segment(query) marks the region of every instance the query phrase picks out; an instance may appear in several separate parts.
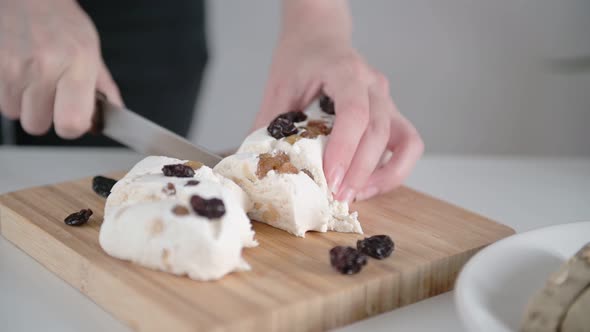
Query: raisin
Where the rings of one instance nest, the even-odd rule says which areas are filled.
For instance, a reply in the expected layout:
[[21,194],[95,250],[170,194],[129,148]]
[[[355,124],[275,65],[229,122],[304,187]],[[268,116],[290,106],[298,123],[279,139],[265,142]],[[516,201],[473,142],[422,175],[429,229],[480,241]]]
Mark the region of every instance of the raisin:
[[280,117],[283,115],[280,115],[271,122],[267,128],[269,134],[276,139],[278,139],[292,135],[297,134],[298,130],[295,126],[292,120],[285,117]]
[[307,123],[307,129],[315,132],[320,135],[329,135],[331,132],[331,127],[329,127],[326,121],[320,120],[312,120]]
[[86,223],[89,219],[93,212],[91,209],[83,209],[78,212],[73,213],[68,216],[64,219],[65,224],[69,225],[70,226],[80,226]]
[[187,186],[195,186],[199,184],[201,182],[197,180],[190,180],[184,185]]
[[299,171],[294,165],[289,162],[285,162],[287,163],[282,164],[276,171],[281,174],[297,174]]
[[306,127],[306,131],[304,131],[301,135],[302,137],[309,138],[315,138],[321,135],[329,135],[331,132],[332,128],[328,126],[327,122],[322,120],[310,120],[307,125]]
[[391,238],[386,235],[376,235],[365,239],[357,241],[357,247],[358,251],[362,253],[377,259],[382,259],[386,258],[390,256],[394,250],[395,245]]
[[216,198],[206,199],[201,197],[197,195],[193,195],[190,200],[190,203],[194,211],[199,215],[210,219],[214,219],[222,217],[226,213],[224,202],[220,199]]
[[281,165],[287,162],[290,162],[290,157],[285,152],[281,151],[279,151],[272,157],[275,158],[278,162]]
[[367,262],[367,257],[363,254],[358,251],[354,248],[345,246],[336,246],[330,250],[330,261],[332,266],[338,271],[343,274],[355,274],[359,272]]
[[176,189],[173,183],[167,183],[167,184],[163,189],[162,191],[167,195],[171,196],[176,194]]
[[285,118],[292,122],[296,123],[301,122],[307,120],[307,116],[304,112],[300,111],[291,111],[282,114],[277,117],[280,117]]
[[103,197],[106,198],[108,197],[110,193],[112,188],[116,183],[117,181],[113,179],[102,176],[95,176],[92,181],[92,188],[94,192]]
[[171,165],[167,165],[163,166],[162,170],[165,176],[174,177],[191,177],[195,175],[193,168],[189,166],[181,164],[173,164]]
[[179,205],[175,205],[172,210],[172,212],[176,215],[180,216],[184,216],[190,214],[190,212],[186,207]]
[[259,155],[259,160],[257,169],[256,174],[259,179],[263,179],[270,170],[278,170],[284,164],[289,162],[290,160],[289,156],[285,153],[281,151],[273,155],[269,153],[264,153]]
[[331,98],[326,95],[322,95],[319,101],[319,105],[322,111],[326,113],[331,115],[335,114],[335,107],[334,103]]

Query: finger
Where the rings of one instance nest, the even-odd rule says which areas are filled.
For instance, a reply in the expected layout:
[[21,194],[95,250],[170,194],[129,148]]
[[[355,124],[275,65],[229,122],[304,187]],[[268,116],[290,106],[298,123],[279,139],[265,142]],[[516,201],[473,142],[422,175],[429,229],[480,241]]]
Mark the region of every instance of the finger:
[[22,69],[16,61],[9,63],[9,61],[5,59],[6,62],[4,67],[0,71],[0,112],[9,119],[16,120],[20,117],[21,111],[21,101],[24,88],[24,84],[22,78]]
[[60,137],[68,139],[73,139],[78,137],[85,133],[89,128],[91,124],[91,118],[95,102],[95,91],[98,73],[97,66],[90,65],[82,61],[78,60],[69,67],[60,78],[57,86],[54,111],[54,123],[56,132]]
[[108,100],[112,103],[118,106],[124,106],[124,103],[117,85],[112,77],[111,73],[103,62],[99,71],[97,80],[96,85],[96,89],[106,95]]
[[369,121],[369,99],[367,85],[364,84],[357,80],[349,81],[344,84],[340,81],[336,85],[332,87],[328,84],[324,87],[325,92],[333,99],[336,109],[336,115],[334,124],[326,146],[326,150],[324,154],[324,169],[329,187],[332,193],[336,194],[340,191],[341,184],[348,169]]
[[[0,88],[0,111],[3,115],[9,119],[14,120],[19,119],[21,112],[21,101],[22,97],[23,89],[18,87],[16,81],[12,81],[13,84],[3,84]],[[7,82],[10,82],[8,79]]]
[[32,135],[41,135],[46,133],[50,129],[53,116],[57,81],[64,69],[64,54],[58,46],[53,48],[39,48],[35,57],[29,61],[26,60],[22,71],[22,76],[24,84],[21,99],[21,109],[20,120],[22,128],[28,133]]
[[276,79],[271,79],[266,87],[260,111],[257,116],[254,123],[253,130],[266,126],[277,114],[287,112],[295,108],[296,102],[295,95],[296,91],[286,84],[276,83]]
[[48,132],[51,126],[53,114],[53,109],[55,97],[55,81],[47,80],[43,80],[39,81],[35,81],[28,85],[23,91],[21,104],[22,108],[22,112],[20,116],[21,127],[28,133],[32,135],[42,135]]
[[342,183],[341,188],[336,198],[341,201],[352,202],[356,195],[356,193],[364,187],[373,172],[377,167],[380,161],[382,154],[386,150],[390,135],[390,120],[393,113],[393,105],[390,99],[388,89],[382,89],[373,85],[369,90],[370,114],[370,120],[357,149],[351,164]]
[[390,140],[388,147],[393,153],[390,159],[385,165],[378,169],[371,175],[367,184],[363,190],[357,194],[357,199],[366,199],[375,195],[389,191],[402,184],[404,180],[408,177],[416,163],[421,156],[424,150],[424,144],[417,131],[409,122],[398,113],[392,121],[391,128],[391,136],[394,140]]

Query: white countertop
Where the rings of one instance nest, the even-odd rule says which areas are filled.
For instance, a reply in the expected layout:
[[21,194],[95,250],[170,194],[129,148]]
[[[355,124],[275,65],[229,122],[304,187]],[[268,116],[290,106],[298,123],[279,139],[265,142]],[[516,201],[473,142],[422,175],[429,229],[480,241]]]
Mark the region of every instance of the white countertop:
[[[469,156],[442,156],[426,155],[406,184],[412,187],[466,208],[511,226],[518,232],[549,225],[590,220],[590,158],[565,159]],[[129,331],[126,327],[76,290],[48,271],[0,236],[0,331]],[[128,168],[142,158],[138,155],[121,149],[96,149],[32,148],[20,149],[0,147],[0,193]],[[339,331],[463,331],[454,306],[451,292],[347,326]]]

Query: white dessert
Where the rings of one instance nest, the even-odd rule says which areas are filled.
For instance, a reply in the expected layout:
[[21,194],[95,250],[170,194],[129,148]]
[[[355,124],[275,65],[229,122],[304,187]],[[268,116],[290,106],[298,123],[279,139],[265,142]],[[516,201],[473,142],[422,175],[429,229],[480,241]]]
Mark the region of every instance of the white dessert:
[[[249,270],[249,266],[242,256],[242,248],[257,246],[250,222],[244,211],[252,206],[250,201],[242,190],[235,183],[213,172],[210,168],[203,166],[197,169],[193,177],[171,177],[163,175],[162,166],[172,164],[182,164],[187,161],[170,158],[153,156],[145,159],[136,165],[130,172],[113,187],[106,203],[104,221],[101,227],[99,241],[101,246],[109,255],[148,267],[179,275],[186,275],[195,280],[211,280],[218,279],[233,271]],[[211,219],[197,214],[193,209],[190,202],[192,195],[197,195],[205,199],[217,198],[224,202],[225,212],[221,217]],[[192,180],[200,181],[198,185],[185,185]]]
[[[253,203],[247,214],[253,219],[287,231],[297,236],[303,237],[307,231],[317,231],[322,232],[331,231],[363,233],[356,212],[349,213],[348,203],[336,201],[329,189],[323,170],[323,154],[328,136],[322,135],[313,138],[297,137],[283,138],[278,140],[269,135],[266,128],[261,128],[248,136],[242,144],[237,153],[224,159],[215,167],[214,171],[232,180],[244,189]],[[258,168],[261,156],[274,156],[285,154],[294,168],[291,172],[283,172],[279,169],[269,171],[265,174],[260,174]],[[315,103],[306,113],[309,119],[295,124],[298,128],[307,127],[310,121],[323,120],[328,127],[332,127],[334,117],[322,112]]]
[[211,185],[219,185],[227,189],[235,195],[243,208],[247,210],[250,206],[251,202],[245,192],[232,181],[218,174],[214,173],[212,169],[204,165],[195,170],[193,178],[168,177],[163,175],[162,168],[164,165],[181,164],[187,163],[189,161],[161,156],[150,156],[145,158],[138,163],[121,179],[114,185],[106,202],[105,209],[105,216],[113,208],[122,204],[131,204],[137,202],[150,201],[154,201],[171,198],[169,194],[162,190],[162,186],[171,183],[180,188],[179,195],[189,193],[195,188],[185,186],[186,182],[190,180],[196,180]]

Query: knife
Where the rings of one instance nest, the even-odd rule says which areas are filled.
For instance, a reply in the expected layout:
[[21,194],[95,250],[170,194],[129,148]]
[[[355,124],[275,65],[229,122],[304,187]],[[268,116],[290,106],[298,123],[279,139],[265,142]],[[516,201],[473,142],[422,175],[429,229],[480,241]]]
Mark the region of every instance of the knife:
[[132,149],[137,152],[147,155],[153,155],[173,157],[178,159],[199,161],[210,167],[215,166],[222,158],[202,147],[194,144],[165,128],[125,108],[116,106],[109,101],[103,93],[97,91],[96,96],[96,104],[92,121],[92,127],[90,132],[96,135],[102,134]]

